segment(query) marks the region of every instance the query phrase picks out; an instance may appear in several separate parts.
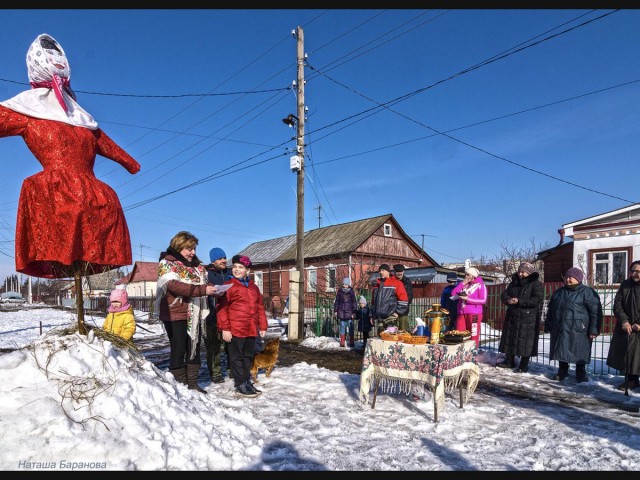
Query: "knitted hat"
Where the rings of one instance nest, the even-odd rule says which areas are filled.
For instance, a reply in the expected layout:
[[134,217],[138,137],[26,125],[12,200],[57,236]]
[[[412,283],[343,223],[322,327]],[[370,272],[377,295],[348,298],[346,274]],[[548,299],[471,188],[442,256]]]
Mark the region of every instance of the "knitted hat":
[[479,276],[479,272],[477,268],[473,267],[470,267],[465,269],[465,274],[469,274],[476,278]]
[[243,265],[247,268],[251,268],[252,264],[248,256],[242,255],[234,255],[232,259],[232,264],[234,264],[239,263]]
[[115,302],[115,301],[119,302],[123,305],[128,303],[128,295],[125,289],[117,288],[111,292],[110,297],[110,302]]
[[569,277],[573,277],[575,279],[581,284],[584,278],[584,273],[580,269],[575,267],[571,267],[566,271],[564,276],[565,278]]
[[225,258],[226,258],[226,253],[221,248],[215,247],[211,249],[209,253],[210,261],[213,262],[220,259]]
[[342,284],[345,285],[349,285],[350,287],[351,283],[351,282],[349,278],[347,277],[346,276],[343,280]]
[[394,272],[401,272],[405,270],[405,266],[402,264],[396,264],[393,266]]
[[456,273],[452,272],[451,272],[447,274],[446,279],[447,282],[452,282],[450,283],[456,282],[458,278]]
[[110,293],[110,302],[120,302],[120,306],[116,308],[112,303],[108,308],[108,312],[112,313],[121,312],[128,310],[130,306],[128,302],[128,295],[124,286],[118,286]]
[[527,262],[523,262],[518,266],[518,271],[521,271],[530,274],[532,274],[535,270],[534,266],[531,263]]
[[360,296],[358,302],[359,304],[363,304],[366,305],[367,303],[367,301],[365,297],[364,296]]
[[386,272],[391,272],[391,269],[388,264],[381,264],[379,268],[379,271],[384,270],[388,271]]

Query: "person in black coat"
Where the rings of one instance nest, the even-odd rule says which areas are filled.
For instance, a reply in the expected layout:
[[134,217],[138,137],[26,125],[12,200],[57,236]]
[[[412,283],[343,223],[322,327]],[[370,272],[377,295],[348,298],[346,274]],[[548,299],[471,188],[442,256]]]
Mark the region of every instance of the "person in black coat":
[[457,317],[458,298],[452,300],[452,291],[460,282],[455,272],[451,272],[446,275],[447,285],[443,290],[441,294],[440,303],[441,307],[449,312],[448,314],[449,318],[448,324],[446,330],[451,330],[455,329]]
[[502,368],[515,368],[515,356],[520,356],[520,362],[517,371],[523,373],[528,372],[529,357],[537,355],[541,312],[544,293],[543,285],[539,280],[539,275],[530,262],[522,262],[518,268],[517,272],[512,275],[511,281],[501,295],[501,300],[507,307],[503,329],[498,350],[505,354],[505,360],[495,366]]
[[622,282],[615,296],[613,310],[617,321],[614,329],[606,362],[608,366],[626,374],[625,382],[617,386],[618,390],[635,389],[640,388],[640,265],[640,261],[634,261],[629,268],[630,277]]
[[356,312],[357,326],[359,332],[362,332],[363,342],[363,350],[366,349],[366,344],[369,337],[369,333],[372,329],[372,321],[370,317],[370,309],[364,296],[360,296],[358,302],[358,308]]

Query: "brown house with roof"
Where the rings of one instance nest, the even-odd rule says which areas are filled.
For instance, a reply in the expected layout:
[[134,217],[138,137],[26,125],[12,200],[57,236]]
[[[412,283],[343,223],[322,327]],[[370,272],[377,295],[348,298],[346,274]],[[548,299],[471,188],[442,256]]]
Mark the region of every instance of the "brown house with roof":
[[[436,275],[435,269],[440,267],[438,263],[423,251],[421,247],[407,235],[395,219],[391,213],[381,216],[315,229],[304,233],[304,266],[305,272],[304,285],[305,293],[328,293],[332,295],[341,286],[343,278],[348,277],[356,290],[368,288],[370,274],[377,271],[380,264],[386,263],[392,266],[399,263],[404,265],[408,269],[432,269],[431,278]],[[283,302],[289,293],[290,272],[296,270],[296,234],[274,239],[253,243],[238,253],[250,257],[253,265],[251,272],[257,284],[265,297],[271,298],[275,303]]]

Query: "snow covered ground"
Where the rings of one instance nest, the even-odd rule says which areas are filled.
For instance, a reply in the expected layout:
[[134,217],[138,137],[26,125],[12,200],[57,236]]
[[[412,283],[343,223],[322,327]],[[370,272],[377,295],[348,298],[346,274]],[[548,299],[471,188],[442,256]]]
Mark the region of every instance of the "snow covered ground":
[[[0,375],[2,442],[0,466],[3,470],[298,470],[364,470],[369,471],[428,470],[541,470],[640,470],[640,391],[631,391],[628,397],[614,388],[623,378],[611,375],[593,376],[587,383],[577,384],[572,376],[561,383],[550,380],[555,368],[533,363],[528,374],[520,374],[494,367],[500,358],[493,352],[479,353],[480,385],[464,408],[459,408],[457,391],[447,393],[445,409],[435,423],[430,392],[419,402],[402,393],[378,393],[375,410],[358,400],[360,375],[337,372],[304,363],[275,368],[270,378],[259,376],[262,395],[253,399],[234,398],[231,382],[204,385],[207,396],[187,389],[149,360],[149,352],[159,358],[166,353],[163,325],[147,323],[145,312],[136,312],[139,327],[133,341],[148,347],[143,354],[117,348],[96,336],[40,334],[75,323],[73,311],[33,307],[0,312]],[[304,340],[303,345],[329,351],[340,348],[335,338],[317,337]],[[100,326],[103,318],[89,316],[86,322]]]

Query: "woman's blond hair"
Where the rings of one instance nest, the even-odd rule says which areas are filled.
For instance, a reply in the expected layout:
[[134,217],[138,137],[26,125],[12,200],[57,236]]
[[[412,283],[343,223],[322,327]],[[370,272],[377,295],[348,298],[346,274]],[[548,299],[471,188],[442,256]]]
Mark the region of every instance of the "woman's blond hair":
[[186,248],[193,248],[197,246],[199,241],[197,237],[191,233],[187,231],[180,231],[172,238],[170,242],[170,246],[174,251],[179,252]]

